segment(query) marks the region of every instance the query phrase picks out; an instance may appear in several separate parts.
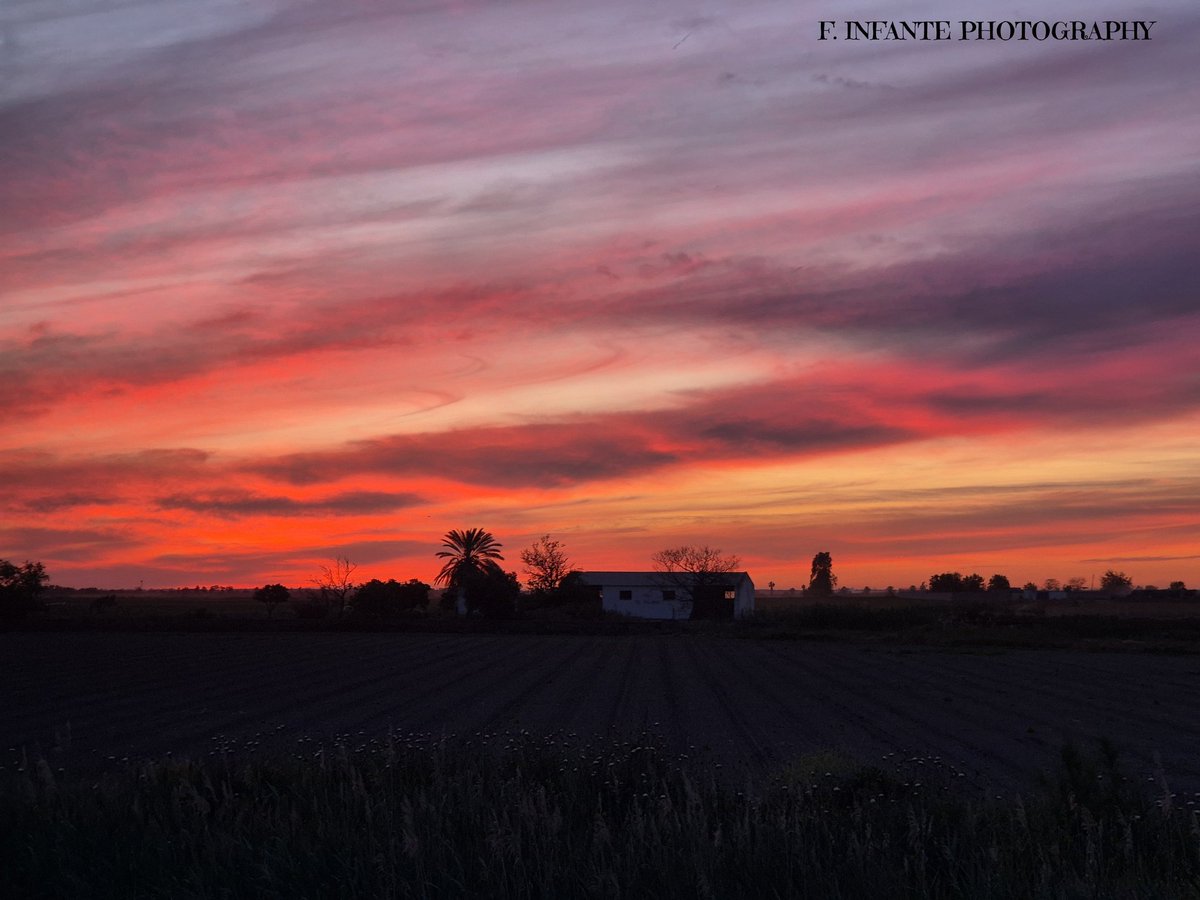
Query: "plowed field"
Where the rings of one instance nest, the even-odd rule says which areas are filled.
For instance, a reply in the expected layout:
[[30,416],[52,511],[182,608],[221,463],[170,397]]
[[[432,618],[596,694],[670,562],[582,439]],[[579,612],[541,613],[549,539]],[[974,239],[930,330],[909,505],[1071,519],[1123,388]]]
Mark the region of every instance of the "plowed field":
[[65,634],[0,634],[5,673],[0,698],[0,766],[20,765],[21,754],[41,754],[62,767],[91,770],[151,756],[308,749],[330,740],[366,741],[388,733],[571,732],[581,736],[655,732],[679,752],[707,748],[723,765],[764,771],[804,754],[833,748],[868,762],[932,770],[965,786],[991,791],[1031,787],[1039,770],[1054,768],[1062,742],[1109,738],[1121,749],[1131,775],[1150,780],[1158,757],[1173,789],[1200,792],[1200,659],[1182,656],[1037,650],[966,653],[898,647],[880,648],[813,642],[733,640],[684,633],[625,637],[401,634]]

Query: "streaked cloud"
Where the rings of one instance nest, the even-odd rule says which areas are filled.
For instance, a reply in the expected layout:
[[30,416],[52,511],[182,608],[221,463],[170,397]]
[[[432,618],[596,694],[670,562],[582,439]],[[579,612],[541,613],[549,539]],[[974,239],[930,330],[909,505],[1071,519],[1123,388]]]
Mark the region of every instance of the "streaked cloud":
[[228,490],[200,495],[175,494],[156,498],[155,503],[161,509],[186,511],[230,517],[255,516],[283,517],[297,515],[346,515],[390,512],[422,504],[423,500],[417,494],[368,491],[352,491],[312,500],[300,500],[284,496],[259,495],[244,491]]
[[[439,529],[481,524],[502,534],[568,533],[609,567],[636,566],[658,545],[685,538],[730,546],[768,572],[799,573],[826,538],[863,571],[911,581],[939,551],[1036,572],[1111,555],[1145,564],[1154,581],[1200,578],[1178,538],[1196,489],[1181,473],[1194,463],[1200,392],[1192,359],[1200,327],[1194,233],[1200,232],[1200,81],[1191,75],[1200,11],[1179,0],[1152,3],[1155,41],[1123,45],[815,42],[816,13],[785,1],[702,9],[687,3],[307,3],[296,0],[197,0],[186,5],[41,0],[0,9],[0,454],[9,554],[43,557],[61,579],[279,580],[347,547],[388,574],[428,574]],[[883,2],[852,2],[837,16],[885,19],[897,13]],[[905,15],[960,19],[960,5],[922,1]],[[1104,0],[1088,16],[1125,19],[1133,12]],[[1013,11],[988,0],[969,14],[1002,19]],[[1098,522],[1121,523],[1123,550]]]

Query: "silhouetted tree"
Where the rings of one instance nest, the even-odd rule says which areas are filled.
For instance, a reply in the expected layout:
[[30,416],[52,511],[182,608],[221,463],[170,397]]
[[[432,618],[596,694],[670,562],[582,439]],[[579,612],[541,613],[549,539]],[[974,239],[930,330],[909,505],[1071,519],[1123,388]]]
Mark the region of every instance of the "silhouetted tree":
[[1121,590],[1129,588],[1132,584],[1132,578],[1128,576],[1123,572],[1118,572],[1110,569],[1105,572],[1101,580],[1101,587],[1107,590]]
[[312,581],[317,585],[320,598],[328,607],[337,607],[339,616],[344,616],[350,595],[356,587],[350,577],[357,567],[347,557],[337,556],[331,566],[320,566],[320,576]]
[[1005,576],[1001,574],[993,574],[988,582],[987,589],[990,591],[1007,591],[1011,590],[1011,585],[1009,579]]
[[961,592],[963,589],[963,576],[958,572],[951,573],[943,573],[932,575],[929,580],[929,590],[935,592]]
[[1065,589],[1069,591],[1078,591],[1085,590],[1088,585],[1087,579],[1083,577],[1072,577],[1067,580],[1065,584]]
[[445,534],[442,544],[446,549],[435,553],[438,557],[446,560],[435,579],[434,585],[444,585],[447,589],[443,596],[443,606],[453,607],[457,599],[463,599],[465,611],[469,612],[477,606],[470,598],[470,588],[485,586],[484,576],[504,575],[503,571],[496,561],[504,558],[500,552],[502,547],[491,533],[481,528],[473,528],[461,531],[454,529]]
[[24,617],[37,608],[38,597],[43,589],[48,578],[42,563],[26,561],[23,565],[18,566],[6,560],[0,560],[0,617],[7,619],[18,619]]
[[521,551],[521,557],[527,576],[527,584],[531,592],[543,598],[556,594],[564,578],[572,571],[570,562],[560,541],[552,539],[549,534],[541,536],[532,546]]
[[1031,582],[1028,582],[1023,585],[1023,591],[1037,591],[1037,587],[1035,583]]
[[354,613],[370,617],[388,617],[416,609],[424,609],[428,604],[431,586],[416,579],[401,583],[390,578],[386,583],[375,578],[358,587],[353,599]]
[[464,611],[468,616],[480,615],[486,618],[499,619],[508,618],[515,614],[521,591],[520,582],[515,572],[506,572],[498,566],[464,572],[456,584],[447,589],[447,598],[451,606],[456,605],[458,598],[462,598]]
[[1047,591],[1057,591],[1061,590],[1061,582],[1055,578],[1047,578],[1043,584],[1043,588]]
[[682,545],[659,551],[652,556],[653,567],[660,573],[660,581],[670,586],[692,602],[692,618],[722,618],[733,615],[733,604],[725,598],[729,574],[740,569],[740,559],[735,555],[724,555],[720,549],[704,545]]
[[1182,592],[1187,589],[1184,581],[1172,581],[1169,585],[1170,590]]
[[810,580],[807,590],[809,594],[816,596],[827,597],[832,595],[837,584],[837,578],[832,572],[832,558],[830,552],[822,551],[814,555],[811,565]]
[[281,584],[268,584],[255,590],[254,599],[266,606],[268,613],[268,618],[272,618],[275,607],[290,600],[290,591]]
[[735,555],[723,555],[721,550],[707,545],[682,545],[678,547],[661,550],[653,554],[652,559],[656,571],[668,575],[680,574],[690,576],[683,583],[694,584],[703,580],[724,581],[723,576],[738,570],[741,564],[740,558]]
[[[704,545],[682,545],[678,547],[664,549],[653,554],[652,562],[662,581],[685,595],[693,603],[692,618],[719,617],[724,599],[723,587],[728,583],[728,574],[737,571],[742,563],[737,555],[724,555],[720,549]],[[732,616],[732,603],[727,612]]]
[[982,576],[976,573],[964,576],[957,572],[951,573],[942,573],[931,576],[929,584],[929,590],[937,592],[981,592],[984,588],[984,580]]

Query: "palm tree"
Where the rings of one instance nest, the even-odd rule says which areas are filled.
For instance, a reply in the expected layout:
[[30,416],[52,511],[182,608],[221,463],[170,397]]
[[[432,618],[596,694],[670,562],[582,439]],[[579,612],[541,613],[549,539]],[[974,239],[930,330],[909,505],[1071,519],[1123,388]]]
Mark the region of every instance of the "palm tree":
[[501,546],[490,532],[478,527],[461,531],[454,529],[445,534],[442,545],[448,549],[437,552],[437,556],[447,560],[436,577],[435,584],[456,588],[467,578],[475,574],[483,575],[502,571],[495,560],[502,560]]

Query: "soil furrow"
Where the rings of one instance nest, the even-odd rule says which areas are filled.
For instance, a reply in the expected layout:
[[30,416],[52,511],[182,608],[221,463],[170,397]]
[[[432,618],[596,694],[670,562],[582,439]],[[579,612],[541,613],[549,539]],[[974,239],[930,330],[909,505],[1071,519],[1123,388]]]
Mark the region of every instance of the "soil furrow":
[[[991,776],[1001,775],[1008,783],[1026,780],[1032,773],[1011,761],[1010,754],[998,751],[1003,735],[995,734],[990,742],[969,739],[954,729],[943,726],[930,713],[932,704],[910,694],[902,707],[878,699],[871,685],[854,684],[859,678],[845,676],[848,669],[858,675],[869,658],[863,650],[848,658],[842,649],[823,648],[819,656],[806,656],[799,652],[788,653],[781,647],[766,644],[766,665],[770,666],[773,659],[784,666],[781,677],[786,679],[788,666],[802,673],[802,678],[821,691],[819,706],[834,712],[839,720],[852,722],[871,737],[874,755],[898,754],[921,761],[935,759],[965,773],[964,778],[978,788],[986,788]],[[903,684],[901,673],[874,671],[872,681]],[[948,710],[933,706],[946,719]],[[849,742],[842,749],[852,750],[856,742]]]
[[[607,731],[624,730],[619,728],[622,712],[627,712],[636,667],[641,658],[643,643],[640,639],[629,642],[623,642],[620,646],[626,657],[612,702],[605,720]],[[627,719],[626,725],[634,724]]]
[[483,722],[482,728],[487,731],[494,731],[512,717],[520,718],[520,713],[526,709],[534,696],[547,690],[547,683],[551,682],[578,661],[587,648],[587,644],[581,641],[573,645],[558,645],[555,649],[562,652],[561,657],[556,660],[546,654],[543,659],[542,666],[533,670],[527,684],[521,687],[515,695],[501,703]]
[[[1182,791],[1200,789],[1200,762],[1193,753],[1200,726],[1196,691],[1171,689],[1193,683],[1194,658],[1046,650],[976,654],[925,648],[869,647],[809,642],[734,641],[702,634],[599,636],[356,634],[251,634],[221,635],[88,633],[0,635],[6,664],[18,674],[0,695],[0,767],[20,762],[21,748],[46,752],[52,764],[101,771],[122,758],[278,749],[304,754],[316,749],[310,741],[370,742],[392,731],[414,733],[471,733],[519,727],[532,733],[629,738],[639,729],[656,730],[679,752],[708,746],[722,763],[743,761],[754,770],[819,749],[841,750],[867,763],[904,756],[919,776],[943,764],[968,773],[958,782],[1005,788],[1030,785],[1037,769],[1054,769],[1062,742],[1110,736],[1143,780],[1151,776],[1157,752],[1172,784]],[[50,749],[71,721],[73,749],[59,753]]]
[[733,727],[748,753],[740,755],[744,758],[748,756],[753,766],[764,770],[770,760],[755,727],[732,699],[728,690],[714,674],[713,669],[704,652],[697,647],[697,642],[691,640],[685,645],[689,660],[701,679],[718,702],[720,709]]

